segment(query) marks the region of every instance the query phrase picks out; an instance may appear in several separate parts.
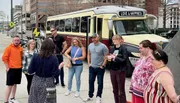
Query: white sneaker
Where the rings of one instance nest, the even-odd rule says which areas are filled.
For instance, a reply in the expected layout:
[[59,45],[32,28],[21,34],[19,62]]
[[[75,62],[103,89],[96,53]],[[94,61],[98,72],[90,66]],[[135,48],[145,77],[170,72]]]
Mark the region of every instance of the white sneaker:
[[79,97],[80,96],[80,92],[76,92],[75,95],[75,97]]
[[68,90],[65,94],[65,96],[67,96],[71,94],[71,91]]
[[101,99],[98,95],[96,98],[96,103],[101,103]]
[[12,98],[14,99],[10,99],[8,103],[19,103],[16,99]]
[[84,102],[92,101],[94,99],[90,97],[89,97],[85,99],[84,98]]

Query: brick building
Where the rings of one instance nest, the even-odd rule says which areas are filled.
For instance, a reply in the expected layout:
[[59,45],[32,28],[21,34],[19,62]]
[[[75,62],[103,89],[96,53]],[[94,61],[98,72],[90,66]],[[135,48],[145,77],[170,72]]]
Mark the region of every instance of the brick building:
[[156,16],[158,16],[158,9],[161,5],[161,0],[146,0],[145,3],[145,9],[146,9],[148,14],[152,14]]

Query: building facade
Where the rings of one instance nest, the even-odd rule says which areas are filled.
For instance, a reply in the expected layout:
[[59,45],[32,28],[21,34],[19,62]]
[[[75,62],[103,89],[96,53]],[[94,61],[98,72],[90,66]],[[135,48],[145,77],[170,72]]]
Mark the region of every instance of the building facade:
[[145,9],[146,9],[148,14],[152,14],[156,16],[158,16],[158,8],[161,7],[161,1],[163,0],[146,0],[145,3]]
[[58,12],[62,9],[60,5],[59,4],[63,3],[62,0],[30,0],[30,11],[31,15],[30,16],[31,24],[32,28],[39,27],[42,29],[45,27],[45,23],[46,23],[47,16],[52,15],[55,13],[53,12]]
[[23,8],[22,21],[23,28],[26,30],[31,30],[30,16],[30,0],[24,0],[23,3]]
[[[180,3],[175,3],[173,4],[168,4],[166,8],[166,14],[165,12],[166,16],[165,19],[166,25],[165,23],[166,26],[164,27],[169,28],[179,28],[180,26]],[[159,23],[158,21],[159,26],[157,27],[162,28],[163,28],[163,27],[164,23],[163,25],[164,18],[163,14],[164,16],[164,10],[163,9],[165,8],[161,7],[159,9],[158,19]]]
[[137,4],[134,6],[141,8],[145,8],[146,4],[145,6],[146,2],[146,0],[135,0],[135,4]]
[[15,7],[13,9],[13,19],[16,26],[20,25],[21,19],[22,15],[21,17],[22,13],[22,5],[15,5]]

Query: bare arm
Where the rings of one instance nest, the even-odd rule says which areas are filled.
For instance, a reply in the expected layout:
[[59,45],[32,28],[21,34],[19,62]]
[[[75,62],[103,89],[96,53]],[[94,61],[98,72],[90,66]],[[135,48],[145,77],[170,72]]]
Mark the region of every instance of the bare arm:
[[72,47],[71,46],[64,52],[66,53],[64,53],[67,58],[71,59],[71,56],[69,54],[71,50]]
[[104,59],[102,65],[101,64],[100,68],[104,69],[105,66],[107,62],[107,59],[106,58],[109,53],[109,51],[107,47],[105,46],[103,50],[104,54]]
[[63,49],[61,53],[63,54],[67,48],[68,46],[67,47],[67,42],[65,40],[63,43]]
[[174,103],[178,103],[178,97],[175,91],[174,85],[174,81],[172,76],[168,73],[164,72],[163,74],[162,72],[158,78],[159,81],[162,85],[167,93],[169,97],[173,102]]
[[9,70],[8,63],[4,63],[6,68],[7,73]]
[[88,52],[88,56],[87,57],[88,61],[88,65],[90,68],[91,60],[91,54],[89,50]]

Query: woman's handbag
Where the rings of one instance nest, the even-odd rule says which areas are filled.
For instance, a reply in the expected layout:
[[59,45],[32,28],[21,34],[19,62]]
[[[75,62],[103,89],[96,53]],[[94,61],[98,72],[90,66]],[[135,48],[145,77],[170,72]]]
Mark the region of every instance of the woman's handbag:
[[[72,68],[72,62],[69,58],[66,65],[67,68]],[[75,58],[80,48],[78,48],[75,53],[74,57],[72,58]]]
[[51,99],[56,98],[56,88],[54,87],[46,87],[47,95],[46,94],[46,99]]
[[70,59],[68,59],[66,67],[68,68],[72,68],[72,64]]

